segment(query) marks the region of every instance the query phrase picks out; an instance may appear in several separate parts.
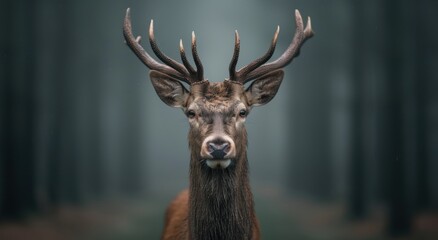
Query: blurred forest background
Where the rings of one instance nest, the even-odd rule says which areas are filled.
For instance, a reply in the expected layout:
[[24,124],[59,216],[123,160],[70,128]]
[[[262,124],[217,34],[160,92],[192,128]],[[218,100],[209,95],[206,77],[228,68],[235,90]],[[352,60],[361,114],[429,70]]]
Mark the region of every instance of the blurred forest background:
[[288,46],[295,30],[294,9],[299,9],[304,17],[311,16],[315,37],[306,42],[299,57],[287,68],[282,87],[276,97],[269,105],[255,109],[247,121],[251,183],[264,239],[438,239],[438,46],[438,1],[428,0],[408,1],[373,0],[367,1],[263,0],[105,1],[0,0],[0,7],[0,191],[0,240],[41,239],[159,239],[166,206],[177,193],[188,186],[189,155],[186,137],[188,125],[182,113],[163,104],[156,95],[148,78],[148,71],[123,42],[122,25],[126,9],[130,6],[134,33],[146,37],[149,20],[155,19],[155,34],[161,50],[178,60],[178,42],[181,37],[188,46],[192,29],[197,33],[199,53],[209,81],[222,81],[226,76],[233,49],[234,30],[238,28],[241,39],[241,66],[265,53],[277,25],[281,26],[276,57]]

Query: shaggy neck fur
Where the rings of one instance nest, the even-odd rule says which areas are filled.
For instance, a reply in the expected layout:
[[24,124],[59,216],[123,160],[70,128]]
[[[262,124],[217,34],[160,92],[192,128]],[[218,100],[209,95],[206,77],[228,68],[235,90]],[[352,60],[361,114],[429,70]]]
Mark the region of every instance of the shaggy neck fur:
[[[196,151],[192,151],[192,156],[190,166],[190,186],[189,209],[189,239],[200,240],[211,239],[209,240],[220,239],[251,239],[255,218],[254,206],[248,179],[248,163],[245,148],[227,169],[211,169],[202,161],[197,157]],[[246,146],[246,133],[241,142],[241,147]]]

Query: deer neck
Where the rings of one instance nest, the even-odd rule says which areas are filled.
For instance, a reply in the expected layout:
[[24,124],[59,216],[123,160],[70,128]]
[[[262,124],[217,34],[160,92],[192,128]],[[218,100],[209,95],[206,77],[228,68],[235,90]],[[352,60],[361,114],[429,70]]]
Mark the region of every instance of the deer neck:
[[190,187],[189,210],[189,227],[190,239],[251,239],[252,232],[255,219],[254,205],[248,179],[248,163],[245,151],[231,166],[224,170],[210,169],[198,159],[192,157],[190,165]]

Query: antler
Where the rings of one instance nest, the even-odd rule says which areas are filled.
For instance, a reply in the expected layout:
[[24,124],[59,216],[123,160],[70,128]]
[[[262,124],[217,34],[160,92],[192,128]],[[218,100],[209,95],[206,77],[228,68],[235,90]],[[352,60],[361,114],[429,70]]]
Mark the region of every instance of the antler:
[[240,40],[237,31],[235,33],[235,46],[233,56],[231,60],[229,68],[230,76],[230,80],[241,82],[243,84],[270,72],[284,67],[290,63],[299,53],[301,47],[307,39],[311,38],[314,34],[311,27],[311,20],[309,16],[305,29],[303,26],[303,21],[299,11],[295,10],[296,31],[293,39],[290,45],[280,57],[274,61],[266,63],[272,56],[275,49],[279,32],[279,28],[278,26],[269,49],[263,56],[255,60],[237,71],[235,70],[239,56],[240,46]]
[[155,54],[164,64],[158,62],[149,55],[140,44],[141,38],[139,35],[136,39],[132,32],[130,14],[130,10],[128,7],[126,14],[123,29],[123,33],[127,44],[140,60],[149,68],[166,74],[177,79],[185,82],[189,84],[203,80],[203,67],[200,59],[197,53],[196,42],[196,38],[194,32],[192,32],[192,52],[196,67],[196,70],[191,66],[186,57],[182,41],[180,39],[180,53],[183,64],[176,61],[164,54],[159,48],[155,40],[153,24],[153,20],[151,20],[149,31],[149,41],[152,49]]

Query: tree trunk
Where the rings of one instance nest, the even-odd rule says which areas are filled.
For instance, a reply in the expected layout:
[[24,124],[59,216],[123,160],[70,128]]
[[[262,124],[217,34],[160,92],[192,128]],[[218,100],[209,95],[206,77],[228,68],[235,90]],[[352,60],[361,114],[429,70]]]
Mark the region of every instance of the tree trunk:
[[364,99],[363,95],[364,89],[365,71],[367,64],[364,60],[368,50],[365,36],[368,32],[366,27],[365,18],[365,4],[360,1],[353,2],[353,44],[352,57],[353,61],[352,86],[352,98],[351,111],[352,115],[351,134],[352,147],[348,175],[349,173],[348,184],[349,190],[348,207],[349,217],[353,219],[359,219],[364,217],[365,213],[365,166],[364,139],[364,117],[363,110]]
[[384,161],[387,162],[386,169],[388,184],[388,195],[389,219],[388,230],[390,235],[403,235],[409,233],[411,229],[411,206],[409,200],[408,182],[410,177],[407,174],[408,159],[405,147],[405,126],[407,121],[405,113],[406,110],[403,104],[406,91],[403,87],[410,80],[409,76],[405,76],[403,71],[409,56],[406,50],[404,39],[408,36],[404,33],[410,30],[404,24],[404,19],[411,17],[405,15],[406,1],[397,3],[387,0],[384,4],[386,38],[385,48],[386,74],[387,84],[386,88],[387,94],[386,113],[386,132],[387,148],[384,154]]
[[[5,59],[2,63],[4,67],[2,71],[4,76],[2,90],[2,142],[1,156],[2,196],[4,196],[1,209],[4,217],[17,217],[26,212],[36,210],[34,141],[35,95],[35,41],[35,15],[33,9],[34,1],[6,1],[4,5],[5,24],[4,29],[7,35],[3,36],[5,49],[1,49]],[[14,14],[18,12],[24,15]]]
[[415,5],[415,30],[413,34],[416,36],[415,41],[415,47],[416,51],[414,67],[416,83],[415,87],[416,93],[416,117],[417,137],[416,135],[418,149],[417,150],[417,184],[416,201],[418,209],[427,209],[430,205],[430,191],[429,174],[430,160],[428,156],[427,125],[427,108],[429,97],[428,85],[430,77],[428,74],[427,64],[430,60],[431,53],[430,50],[434,44],[428,44],[431,40],[429,36],[429,26],[431,23],[427,22],[427,14],[425,14],[426,6],[425,1],[417,1]]

